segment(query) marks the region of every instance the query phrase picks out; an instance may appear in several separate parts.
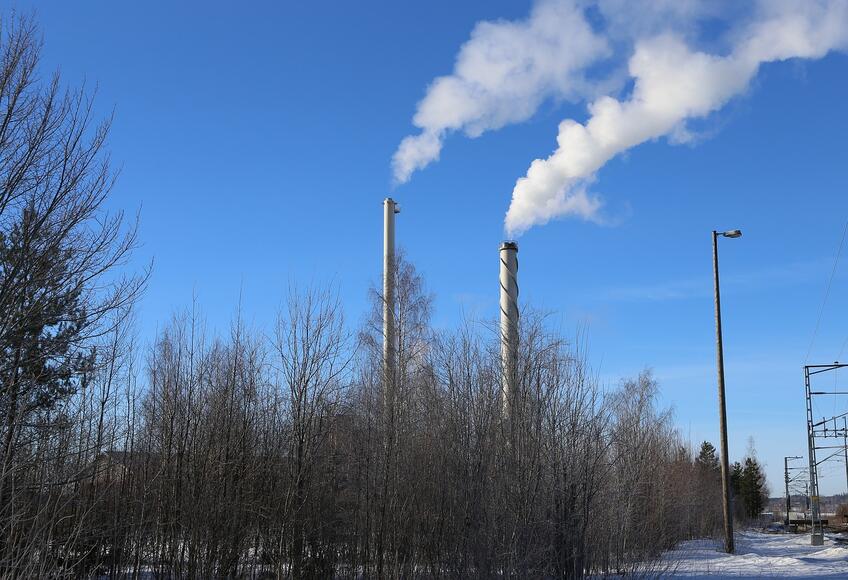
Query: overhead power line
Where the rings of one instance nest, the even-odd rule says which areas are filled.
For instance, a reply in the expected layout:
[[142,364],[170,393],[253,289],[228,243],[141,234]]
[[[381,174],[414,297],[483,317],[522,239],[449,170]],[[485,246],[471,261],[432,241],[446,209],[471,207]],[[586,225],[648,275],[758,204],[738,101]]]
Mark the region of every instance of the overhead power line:
[[845,239],[848,232],[848,219],[846,221],[835,257],[833,265],[826,287],[823,299],[819,311],[813,334],[804,360],[805,365],[808,361],[823,318],[823,313],[828,300],[832,284],[838,265]]

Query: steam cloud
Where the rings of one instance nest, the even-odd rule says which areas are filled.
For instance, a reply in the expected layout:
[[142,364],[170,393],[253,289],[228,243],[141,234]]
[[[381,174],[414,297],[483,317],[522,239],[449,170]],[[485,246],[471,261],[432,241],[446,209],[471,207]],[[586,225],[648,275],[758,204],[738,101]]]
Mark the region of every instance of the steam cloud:
[[[453,75],[436,79],[419,105],[413,123],[423,131],[402,141],[392,161],[397,182],[407,181],[413,172],[437,159],[447,132],[462,130],[470,137],[530,118],[546,99],[590,99],[588,120],[582,124],[570,119],[560,122],[556,149],[548,158],[533,160],[525,176],[517,180],[504,226],[512,236],[555,218],[571,215],[597,221],[602,201],[587,190],[599,169],[617,154],[646,141],[666,136],[675,143],[689,140],[686,120],[708,116],[745,91],[762,64],[794,58],[821,58],[830,51],[848,49],[848,0],[766,0],[752,5],[742,21],[723,36],[729,48],[716,54],[692,49],[690,39],[702,19],[716,16],[717,3],[679,0],[643,4],[616,0],[601,0],[594,6],[603,23],[589,25],[587,3],[574,0],[541,0],[525,22],[479,23],[459,54]],[[615,54],[619,46],[626,46],[628,76],[633,87],[624,99],[604,94],[617,86],[612,75],[590,81],[587,70]]]
[[439,157],[444,137],[448,132],[462,130],[470,137],[476,137],[487,131],[526,120],[534,114],[542,102],[549,98],[570,99],[582,98],[590,86],[580,74],[588,64],[610,55],[610,49],[606,39],[594,33],[578,7],[572,2],[538,2],[525,22],[482,22],[476,25],[469,40],[460,50],[453,75],[436,78],[428,89],[426,96],[418,105],[413,124],[422,130],[420,134],[404,138],[392,160],[396,182],[406,182],[414,171],[424,168]]

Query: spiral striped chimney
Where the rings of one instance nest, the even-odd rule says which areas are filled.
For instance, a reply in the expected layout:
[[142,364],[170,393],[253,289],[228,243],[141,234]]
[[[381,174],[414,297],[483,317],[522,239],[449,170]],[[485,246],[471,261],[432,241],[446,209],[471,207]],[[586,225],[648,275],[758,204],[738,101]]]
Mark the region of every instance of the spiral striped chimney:
[[501,391],[504,417],[509,416],[511,406],[514,399],[517,387],[517,363],[519,334],[518,285],[517,281],[518,267],[518,245],[512,241],[506,241],[501,244],[499,251],[500,261],[500,334],[501,356]]

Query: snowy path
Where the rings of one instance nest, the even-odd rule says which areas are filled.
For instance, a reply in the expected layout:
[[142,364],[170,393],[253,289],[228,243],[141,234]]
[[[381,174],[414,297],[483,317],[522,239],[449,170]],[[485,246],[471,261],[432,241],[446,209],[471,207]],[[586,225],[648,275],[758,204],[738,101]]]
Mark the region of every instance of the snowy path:
[[668,553],[664,559],[673,569],[661,576],[675,578],[816,578],[848,579],[848,548],[837,545],[830,539],[825,539],[824,546],[811,547],[809,535],[799,534],[784,535],[753,532],[743,532],[736,535],[737,554],[731,555],[718,551],[720,544],[710,540],[686,541],[677,549]]

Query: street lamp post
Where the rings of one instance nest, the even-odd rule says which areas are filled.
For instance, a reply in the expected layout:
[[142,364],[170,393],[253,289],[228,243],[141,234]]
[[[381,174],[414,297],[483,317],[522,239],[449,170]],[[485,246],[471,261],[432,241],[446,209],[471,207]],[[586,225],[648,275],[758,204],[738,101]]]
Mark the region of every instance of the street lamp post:
[[730,477],[728,453],[724,373],[721,318],[717,240],[719,236],[731,238],[737,238],[742,236],[741,230],[730,230],[722,232],[712,231],[714,284],[715,296],[715,310],[717,354],[718,391],[719,405],[721,456],[722,487],[725,540],[725,549],[727,553],[735,552],[734,544],[733,525],[730,501]]

